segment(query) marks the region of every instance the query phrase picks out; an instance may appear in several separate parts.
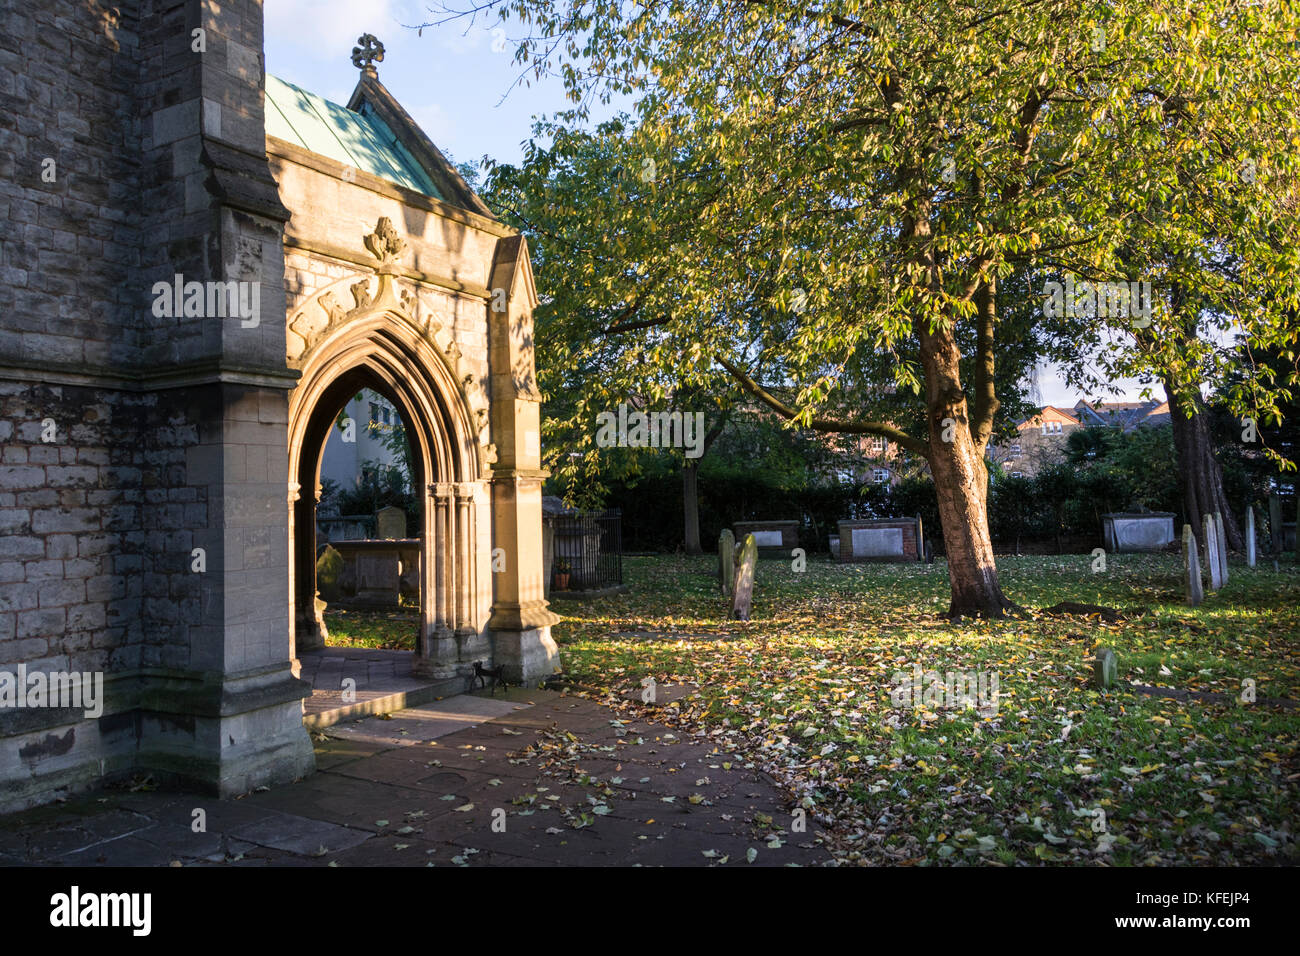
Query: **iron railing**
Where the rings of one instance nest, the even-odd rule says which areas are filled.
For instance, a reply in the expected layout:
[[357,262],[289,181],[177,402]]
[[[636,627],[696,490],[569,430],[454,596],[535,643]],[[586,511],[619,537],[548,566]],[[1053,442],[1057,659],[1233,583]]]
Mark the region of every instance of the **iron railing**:
[[621,509],[609,509],[604,511],[556,515],[554,519],[554,555],[551,586],[553,590],[595,590],[623,584]]

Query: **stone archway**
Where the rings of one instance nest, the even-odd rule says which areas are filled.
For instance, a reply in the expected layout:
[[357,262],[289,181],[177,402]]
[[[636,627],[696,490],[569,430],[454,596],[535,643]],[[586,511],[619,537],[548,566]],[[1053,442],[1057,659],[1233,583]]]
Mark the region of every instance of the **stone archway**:
[[[480,382],[460,368],[460,353],[450,333],[432,319],[420,324],[412,314],[410,293],[398,287],[396,260],[405,246],[385,217],[364,242],[377,261],[373,275],[358,273],[338,280],[319,290],[289,317],[286,357],[302,376],[290,395],[288,418],[289,489],[290,657],[296,664],[298,651],[318,646],[321,633],[315,581],[315,512],[319,494],[319,467],[324,444],[338,409],[363,386],[375,389],[395,404],[407,425],[412,457],[412,479],[421,503],[420,621],[414,669],[421,676],[444,677],[456,673],[457,665],[493,656],[484,618],[492,592],[489,563],[481,553],[479,527],[491,499],[488,478],[496,450],[489,442],[489,408]],[[350,297],[354,307],[345,310],[339,300]]]

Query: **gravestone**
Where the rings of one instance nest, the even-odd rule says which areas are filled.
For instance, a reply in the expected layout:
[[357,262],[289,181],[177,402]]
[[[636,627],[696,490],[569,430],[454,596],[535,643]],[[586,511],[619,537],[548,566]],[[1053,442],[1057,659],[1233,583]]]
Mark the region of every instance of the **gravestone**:
[[752,608],[752,594],[758,549],[754,534],[747,534],[737,556],[737,562],[730,617],[749,622]]
[[781,548],[783,545],[783,536],[780,531],[764,530],[752,532],[759,547],[770,548]]
[[336,601],[341,597],[339,578],[344,566],[343,556],[331,546],[326,545],[321,551],[316,563],[317,590],[322,598],[327,602]]
[[1249,505],[1246,510],[1246,554],[1248,567],[1253,568],[1256,566],[1257,555],[1256,552],[1256,531],[1254,510],[1253,505]]
[[357,592],[356,599],[358,603],[392,606],[399,606],[400,566],[398,553],[395,549],[357,553]]
[[1272,549],[1272,553],[1275,559],[1281,556],[1284,545],[1282,519],[1281,498],[1275,493],[1269,493],[1269,519]]
[[852,554],[854,558],[872,558],[879,557],[900,558],[904,556],[903,533],[901,528],[856,528],[851,531]]
[[1224,523],[1221,511],[1214,514],[1217,548],[1217,555],[1220,567],[1220,577],[1221,585],[1226,585],[1229,579],[1228,552]]
[[1161,551],[1175,540],[1175,514],[1168,512],[1148,512],[1144,513],[1109,513],[1102,515],[1104,539],[1109,552],[1124,552]]
[[1203,517],[1203,535],[1206,551],[1206,563],[1209,579],[1209,591],[1216,591],[1222,587],[1222,567],[1218,555],[1218,535],[1213,515],[1207,513]]
[[407,517],[404,509],[394,506],[388,506],[377,511],[376,515],[377,533],[377,539],[401,539],[406,537],[406,529]]
[[1104,690],[1109,689],[1115,681],[1117,670],[1117,658],[1113,651],[1107,648],[1103,648],[1095,655],[1092,682],[1095,689]]
[[723,529],[719,537],[718,547],[720,588],[723,596],[730,596],[734,577],[735,545],[734,536],[730,529]]
[[1182,545],[1184,571],[1185,575],[1186,603],[1190,606],[1197,606],[1203,601],[1203,591],[1201,573],[1197,543],[1191,525],[1185,523],[1183,532]]

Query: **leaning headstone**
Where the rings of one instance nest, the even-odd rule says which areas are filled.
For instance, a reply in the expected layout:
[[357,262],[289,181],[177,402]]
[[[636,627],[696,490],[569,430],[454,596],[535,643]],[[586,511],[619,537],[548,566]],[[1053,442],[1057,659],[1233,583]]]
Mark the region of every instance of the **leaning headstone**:
[[396,506],[388,506],[376,511],[377,537],[381,539],[404,539],[406,535],[406,513],[404,509]]
[[723,529],[719,537],[718,547],[720,588],[723,595],[730,595],[734,576],[735,544],[734,535],[730,529]]
[[330,545],[326,545],[321,551],[316,564],[317,590],[322,598],[327,602],[340,600],[341,595],[339,580],[344,564],[343,556]]
[[753,534],[747,534],[737,556],[737,563],[730,618],[746,621],[750,620],[755,569],[758,551],[756,539]]
[[1246,510],[1246,554],[1248,567],[1253,568],[1256,566],[1257,555],[1256,552],[1256,533],[1254,509],[1253,505],[1249,505]]
[[1223,585],[1227,584],[1229,579],[1228,550],[1222,512],[1215,512],[1215,522],[1217,549],[1217,554],[1220,566],[1220,579]]
[[1206,562],[1209,579],[1209,591],[1216,591],[1223,586],[1222,577],[1222,567],[1218,555],[1218,536],[1213,514],[1206,513],[1203,518],[1203,537],[1206,549]]
[[1107,690],[1114,684],[1117,671],[1117,658],[1113,651],[1107,648],[1103,648],[1097,652],[1094,661],[1094,667],[1092,679],[1093,686],[1099,690]]
[[1186,603],[1190,606],[1197,606],[1203,601],[1203,591],[1200,565],[1197,544],[1191,525],[1185,524],[1183,532],[1182,550],[1185,575]]

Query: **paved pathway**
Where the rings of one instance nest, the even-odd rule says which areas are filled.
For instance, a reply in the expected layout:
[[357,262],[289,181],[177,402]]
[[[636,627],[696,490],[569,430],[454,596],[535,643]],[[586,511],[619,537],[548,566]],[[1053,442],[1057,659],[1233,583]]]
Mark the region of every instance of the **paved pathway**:
[[[173,793],[114,790],[0,819],[0,864],[440,866],[535,865],[745,865],[752,849],[754,865],[817,865],[830,861],[810,818],[807,833],[791,833],[790,807],[771,781],[731,754],[716,752],[711,744],[647,721],[627,721],[595,702],[550,692],[513,689],[507,693],[464,695],[378,717],[335,725],[315,734],[318,772],[296,783],[225,801]],[[194,832],[195,809],[206,815],[206,832]]]

